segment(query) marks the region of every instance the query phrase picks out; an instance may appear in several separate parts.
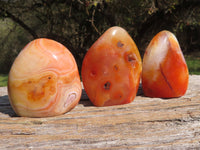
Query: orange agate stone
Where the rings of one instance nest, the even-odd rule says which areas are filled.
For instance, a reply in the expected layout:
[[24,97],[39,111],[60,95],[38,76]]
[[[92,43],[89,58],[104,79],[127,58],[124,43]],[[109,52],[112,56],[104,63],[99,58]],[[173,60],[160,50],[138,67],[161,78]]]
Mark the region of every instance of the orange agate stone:
[[12,106],[14,110],[19,116],[34,117],[41,117],[54,116],[62,114],[70,110],[76,106],[80,99],[82,90],[81,85],[80,78],[76,62],[74,58],[68,49],[61,44],[55,41],[49,39],[41,38],[42,39],[37,39],[29,43],[20,53],[15,60],[12,66],[9,74],[8,85],[8,89],[9,99]]
[[136,95],[138,89],[142,67],[141,58],[137,46],[129,35],[123,28],[119,27],[112,27],[105,32],[91,47],[88,51],[84,58],[82,66],[82,79],[85,90],[89,98],[94,105],[99,106],[107,106],[124,104],[129,103],[133,101]]
[[185,94],[186,91],[188,86],[188,81],[189,75],[187,65],[178,42],[175,36],[171,32],[167,31],[163,31],[159,33],[158,33],[152,40],[148,46],[144,55],[143,62],[142,80],[142,84],[143,90],[145,95],[151,97],[170,98],[175,97],[179,97]]

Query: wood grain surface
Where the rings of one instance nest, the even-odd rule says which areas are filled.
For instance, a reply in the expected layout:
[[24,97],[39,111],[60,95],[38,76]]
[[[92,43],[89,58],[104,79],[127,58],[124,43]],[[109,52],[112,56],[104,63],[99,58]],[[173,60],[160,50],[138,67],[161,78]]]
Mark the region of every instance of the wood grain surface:
[[83,90],[82,98],[78,106],[74,109],[66,114],[55,117],[43,118],[28,118],[16,116],[9,103],[6,87],[0,87],[0,149],[40,149],[44,150],[49,149],[118,149],[194,149],[200,149],[200,76],[192,75],[189,80],[189,87],[185,96],[178,98],[169,99],[151,98],[143,96],[141,86],[139,90],[138,95],[132,103],[124,105],[107,107],[96,107],[91,104]]

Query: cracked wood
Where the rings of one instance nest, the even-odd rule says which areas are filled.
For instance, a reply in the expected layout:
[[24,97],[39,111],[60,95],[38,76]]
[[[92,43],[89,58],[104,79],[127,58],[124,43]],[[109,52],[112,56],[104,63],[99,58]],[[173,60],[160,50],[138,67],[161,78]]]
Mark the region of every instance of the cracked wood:
[[17,117],[9,104],[6,87],[0,88],[0,147],[3,149],[129,149],[133,149],[137,148],[146,149],[196,149],[200,148],[200,76],[192,75],[189,80],[189,86],[186,95],[179,98],[165,99],[144,97],[140,86],[138,94],[133,102],[129,104],[109,107],[95,107],[89,102],[85,93],[82,94],[82,99],[77,107],[68,113],[56,117],[42,118],[33,118]]

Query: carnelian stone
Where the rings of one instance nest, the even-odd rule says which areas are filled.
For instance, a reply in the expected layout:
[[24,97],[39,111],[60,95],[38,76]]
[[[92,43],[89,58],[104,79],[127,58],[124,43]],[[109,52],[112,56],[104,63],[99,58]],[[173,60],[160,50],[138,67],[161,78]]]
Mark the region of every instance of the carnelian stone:
[[49,39],[41,38],[42,39],[37,39],[29,43],[20,53],[15,60],[13,64],[9,73],[8,86],[8,93],[10,102],[14,110],[19,116],[34,117],[43,117],[54,116],[62,114],[69,111],[76,106],[80,99],[82,90],[80,78],[77,65],[75,60],[73,56],[68,49],[61,44],[55,41]]
[[94,105],[99,106],[107,106],[124,104],[129,103],[133,101],[136,95],[138,89],[141,73],[142,67],[141,58],[137,46],[129,35],[123,28],[119,27],[112,27],[106,31],[91,47],[88,51],[84,58],[82,65],[82,79],[85,90],[89,98]]
[[187,89],[188,85],[189,72],[188,71],[187,65],[180,47],[175,35],[168,31],[161,31],[153,38],[147,48],[143,58],[142,82],[142,84],[143,90],[145,95],[151,97],[170,98],[175,97],[179,97],[184,95]]

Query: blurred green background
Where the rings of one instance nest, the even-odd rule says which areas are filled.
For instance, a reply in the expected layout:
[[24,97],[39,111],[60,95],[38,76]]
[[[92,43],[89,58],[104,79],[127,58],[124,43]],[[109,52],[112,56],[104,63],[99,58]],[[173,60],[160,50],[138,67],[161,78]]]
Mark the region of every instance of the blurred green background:
[[99,37],[107,29],[112,26],[120,26],[127,30],[135,42],[142,56],[148,44],[155,34],[162,30],[169,30],[175,34],[179,42],[187,62],[189,68],[190,74],[200,74],[200,0],[27,0],[0,0],[0,86],[6,86],[7,82],[7,75],[14,60],[23,47],[29,42],[34,39],[43,37],[53,39],[65,45],[73,54],[80,70],[82,61],[85,54],[89,48]]

